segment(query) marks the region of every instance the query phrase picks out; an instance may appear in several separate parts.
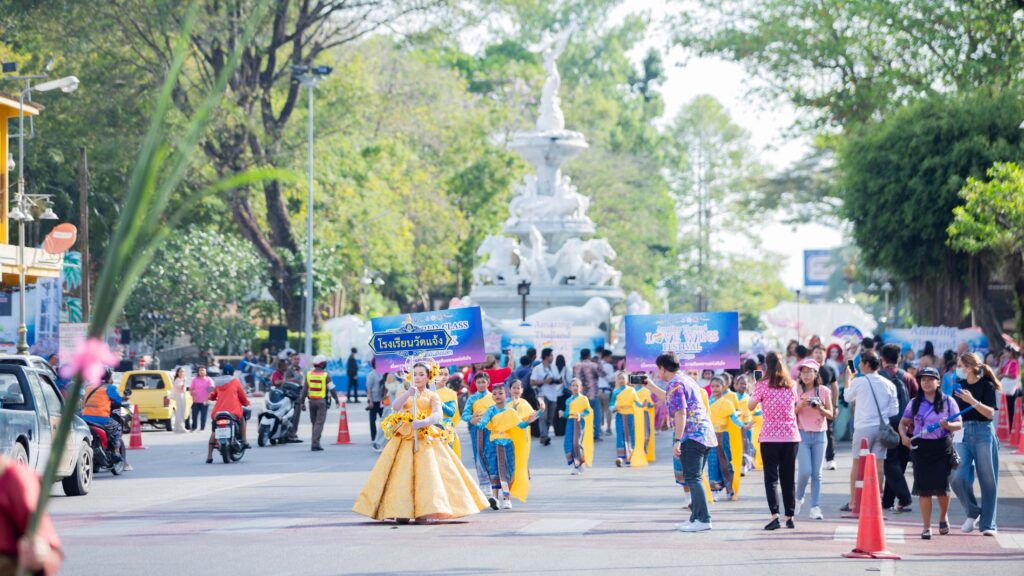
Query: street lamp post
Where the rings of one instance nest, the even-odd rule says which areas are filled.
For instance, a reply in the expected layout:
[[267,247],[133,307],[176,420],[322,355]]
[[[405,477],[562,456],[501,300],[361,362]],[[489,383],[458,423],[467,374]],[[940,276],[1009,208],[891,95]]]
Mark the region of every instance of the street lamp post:
[[46,208],[40,219],[54,220],[58,218],[50,206],[50,194],[29,195],[25,191],[24,162],[24,141],[25,137],[24,118],[24,104],[26,95],[30,97],[32,91],[45,92],[58,89],[65,93],[73,92],[79,87],[79,81],[74,75],[42,83],[32,87],[30,82],[34,79],[42,79],[48,76],[44,74],[7,78],[11,80],[25,80],[25,88],[19,92],[19,132],[18,183],[13,209],[8,217],[19,222],[18,264],[19,274],[19,323],[16,353],[24,355],[28,353],[26,317],[25,246],[25,222],[34,220],[31,214],[32,207],[45,203]]
[[800,308],[801,302],[801,292],[800,288],[795,290],[796,296],[797,325],[797,332],[798,336],[797,340],[800,341],[802,337]]
[[894,288],[889,281],[885,281],[881,287],[884,295],[884,315],[882,319],[883,323],[887,323],[891,319],[890,300],[890,294]]
[[517,291],[522,299],[522,320],[525,324],[526,319],[527,303],[527,297],[530,293],[531,284],[528,280],[523,280],[518,284]]
[[313,167],[314,155],[313,148],[314,120],[313,107],[314,99],[313,92],[320,80],[332,72],[332,67],[323,66],[297,65],[292,67],[293,78],[307,89],[308,99],[308,170],[306,272],[305,287],[305,306],[304,315],[305,341],[304,352],[307,357],[312,357],[313,305]]

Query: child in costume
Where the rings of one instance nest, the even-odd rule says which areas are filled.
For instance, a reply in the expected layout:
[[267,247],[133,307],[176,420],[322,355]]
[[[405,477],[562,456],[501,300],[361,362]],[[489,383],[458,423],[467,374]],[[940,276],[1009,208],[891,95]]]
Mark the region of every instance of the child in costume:
[[709,452],[709,474],[713,491],[718,492],[724,489],[729,500],[734,500],[738,483],[738,479],[732,456],[739,457],[738,451],[734,452],[728,443],[733,435],[738,441],[739,431],[743,425],[735,399],[735,395],[727,390],[725,379],[717,375],[710,380],[712,395],[710,402],[710,416],[718,442],[717,449]]
[[382,425],[389,440],[374,467],[353,508],[354,512],[379,520],[394,519],[400,522],[455,518],[477,513],[487,506],[487,501],[472,477],[452,451],[436,426],[442,416],[440,397],[428,389],[429,369],[424,363],[416,363],[411,370],[413,387],[397,396],[393,405],[396,411],[387,417]]
[[488,408],[495,404],[489,391],[490,377],[486,372],[477,371],[472,382],[476,391],[468,397],[461,417],[467,422],[470,435],[475,465],[480,485],[485,490],[490,487],[490,479],[486,466],[486,458],[484,453],[487,443],[489,433],[487,429],[478,425],[479,419]]
[[647,462],[655,462],[655,414],[653,396],[650,390],[647,389],[643,383],[637,383],[634,386],[638,399],[636,414],[636,418],[641,422],[639,427],[643,432],[643,436],[637,435],[638,441],[642,443]]
[[616,435],[616,466],[647,466],[647,461],[645,450],[645,439],[642,421],[636,415],[641,408],[637,392],[629,383],[629,374],[621,370],[615,377],[615,388],[612,392],[610,400],[611,411],[614,415]]
[[564,444],[564,448],[568,465],[572,468],[571,475],[577,475],[582,473],[584,465],[592,465],[593,443],[593,413],[592,408],[586,396],[580,394],[582,383],[580,379],[574,378],[570,385],[571,396],[566,402],[566,408],[561,415],[567,419]]
[[740,419],[743,423],[742,438],[742,452],[743,456],[741,476],[753,468],[753,450],[752,441],[753,411],[749,409],[748,402],[749,397],[748,390],[748,376],[744,373],[735,378],[733,386],[733,391],[739,404],[740,410]]
[[450,431],[450,447],[461,460],[461,447],[456,427],[461,421],[460,415],[458,411],[458,394],[448,386],[450,371],[447,366],[439,366],[434,369],[435,375],[432,384],[442,403],[443,417],[441,421],[441,427]]
[[[515,449],[515,473],[511,489],[511,496],[522,502],[526,501],[529,489],[529,460],[531,448],[531,438],[529,426],[512,429],[510,433]],[[510,403],[519,415],[521,419],[529,424],[543,417],[544,406],[539,413],[522,397],[524,386],[521,381],[514,379],[509,384]]]
[[[494,402],[480,418],[477,426],[487,428],[490,434],[485,449],[486,461],[491,484],[492,496],[489,501],[492,508],[498,510],[498,498],[501,497],[501,508],[512,509],[511,494],[521,476],[517,474],[517,464],[515,454],[517,450],[513,437],[514,431],[528,428],[532,420],[522,420],[518,412],[507,399],[508,394],[504,385],[499,383],[492,387],[491,393]],[[521,443],[525,438],[519,437]]]

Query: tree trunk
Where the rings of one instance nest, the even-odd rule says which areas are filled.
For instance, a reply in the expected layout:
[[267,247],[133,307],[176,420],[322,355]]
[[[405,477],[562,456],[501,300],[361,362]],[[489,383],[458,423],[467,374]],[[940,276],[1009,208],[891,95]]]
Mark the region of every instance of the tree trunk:
[[963,318],[964,301],[966,293],[963,277],[956,257],[950,254],[935,275],[915,278],[909,281],[912,299],[912,311],[916,325],[933,326],[941,325],[950,326],[959,326]]
[[1014,336],[1019,344],[1024,343],[1024,251],[1017,251],[1011,255],[1008,275],[1009,275],[1008,281],[1012,282],[1014,295],[1015,323],[1014,321],[1015,331]]
[[975,325],[981,327],[989,342],[989,348],[998,355],[1002,352],[1003,347],[1001,323],[990,300],[988,287],[990,279],[990,271],[986,261],[980,253],[969,257],[968,288],[971,305],[974,315]]

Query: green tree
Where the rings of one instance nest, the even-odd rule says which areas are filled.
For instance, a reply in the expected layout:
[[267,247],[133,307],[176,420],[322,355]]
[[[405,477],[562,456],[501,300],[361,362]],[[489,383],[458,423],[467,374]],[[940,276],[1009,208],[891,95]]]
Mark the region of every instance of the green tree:
[[694,310],[722,309],[716,299],[716,292],[721,286],[714,271],[725,267],[728,256],[720,247],[725,236],[744,237],[748,235],[747,223],[751,220],[750,199],[763,170],[749,145],[749,133],[737,126],[719,102],[707,95],[697,97],[681,109],[669,131],[671,142],[670,184],[680,224],[680,264],[687,274],[678,282],[683,292],[692,297]]
[[[1015,330],[1018,337],[1024,337],[1024,171],[1017,163],[996,163],[988,171],[988,182],[970,177],[959,193],[964,204],[953,209],[954,218],[948,229],[950,245],[973,254],[989,253],[1001,263],[1006,279],[1013,287],[1015,310]],[[1001,339],[996,339],[994,346],[1001,349]]]
[[126,304],[124,314],[129,326],[143,339],[164,343],[179,335],[186,335],[201,350],[237,352],[255,336],[256,329],[251,320],[251,310],[267,285],[265,268],[250,244],[239,238],[205,230],[192,230],[174,237],[164,244],[156,254],[146,274],[140,279]]
[[943,2],[932,0],[734,0],[696,0],[673,21],[675,43],[700,54],[717,56],[742,63],[750,74],[760,80],[768,97],[782,97],[811,112],[812,122],[836,125],[867,121],[921,97],[952,89],[1018,85],[1024,61],[1024,21],[1016,16],[1021,6],[1014,0]]
[[947,242],[954,208],[961,203],[959,192],[969,177],[980,177],[993,163],[1021,157],[1023,140],[1017,127],[1024,112],[1019,93],[1004,91],[993,94],[986,92],[962,95],[933,96],[899,110],[882,122],[868,124],[854,131],[840,151],[841,184],[844,197],[843,215],[853,223],[853,235],[868,266],[885,270],[909,284],[914,318],[921,324],[959,325],[968,288],[972,288],[971,301],[976,312],[988,305],[985,290],[988,262],[974,261],[977,271],[966,284],[969,260]]

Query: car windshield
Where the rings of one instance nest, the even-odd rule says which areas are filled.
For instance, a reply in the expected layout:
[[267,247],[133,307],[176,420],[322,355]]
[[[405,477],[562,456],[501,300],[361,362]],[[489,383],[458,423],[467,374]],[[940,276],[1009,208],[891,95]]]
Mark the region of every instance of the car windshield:
[[133,390],[145,390],[164,389],[164,382],[162,377],[157,374],[139,374],[137,375],[131,375],[129,382],[129,388]]

